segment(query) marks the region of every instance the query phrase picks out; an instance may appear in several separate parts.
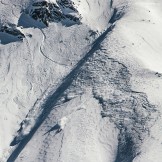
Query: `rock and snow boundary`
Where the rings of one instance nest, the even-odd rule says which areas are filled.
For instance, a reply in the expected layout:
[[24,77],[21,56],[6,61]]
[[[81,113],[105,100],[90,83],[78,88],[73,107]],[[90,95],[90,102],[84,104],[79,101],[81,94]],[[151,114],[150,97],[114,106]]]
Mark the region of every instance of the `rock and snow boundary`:
[[[71,71],[58,86],[51,91],[42,96],[29,112],[12,144],[14,145],[19,143],[9,158],[7,162],[20,161],[28,161],[30,156],[30,161],[67,161],[71,161],[104,162],[108,161],[117,162],[130,162],[134,161],[138,162],[143,161],[160,162],[161,159],[159,153],[161,149],[159,135],[161,131],[159,123],[161,111],[161,96],[155,94],[151,95],[150,90],[156,90],[154,82],[160,90],[162,86],[160,82],[160,75],[156,76],[157,72],[152,71],[151,66],[146,68],[146,64],[141,64],[137,58],[144,62],[136,53],[137,59],[131,54],[138,50],[137,46],[138,40],[130,44],[131,40],[126,35],[132,28],[135,31],[141,30],[134,26],[138,29],[133,28],[130,23],[126,23],[130,18],[135,18],[134,13],[129,10],[130,6],[125,5],[125,1],[100,1],[86,1],[80,3],[76,0],[74,2],[78,12],[82,14],[82,21],[90,27],[99,31],[103,31],[107,26],[111,26],[93,43],[92,49],[85,55]],[[148,149],[146,145],[152,143],[152,149],[157,143],[156,153]],[[131,7],[134,9],[141,7],[140,2],[132,2]],[[146,4],[148,12],[149,14],[149,9],[156,15],[155,11],[147,5],[151,3],[155,4],[150,0]],[[124,7],[128,7],[128,12],[122,12]],[[122,33],[125,28],[125,23],[127,27],[125,35]],[[144,45],[139,47],[145,51]],[[94,12],[97,8],[99,7],[99,12]],[[148,45],[144,37],[142,40]],[[73,27],[69,27],[69,29],[75,28],[76,23]],[[132,57],[134,61],[131,68]],[[113,7],[113,11],[107,9]],[[48,39],[50,44],[53,40]],[[149,78],[150,84],[146,83]],[[143,26],[141,22],[137,25]],[[78,107],[80,101],[82,106]],[[138,15],[141,19],[142,16],[136,13]],[[88,17],[86,11],[89,11]],[[139,75],[143,74],[144,78]],[[120,22],[116,23],[120,18]],[[109,20],[109,24],[105,21]],[[66,76],[68,72],[63,75]],[[105,124],[109,125],[107,128]],[[140,84],[144,85],[143,88]]]

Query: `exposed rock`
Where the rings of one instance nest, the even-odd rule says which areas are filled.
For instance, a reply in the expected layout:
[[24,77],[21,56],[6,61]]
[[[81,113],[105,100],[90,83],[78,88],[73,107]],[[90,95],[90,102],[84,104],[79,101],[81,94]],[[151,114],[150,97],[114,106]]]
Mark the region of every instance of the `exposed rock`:
[[68,8],[76,12],[78,12],[76,8],[74,6],[74,2],[73,2],[70,0],[57,0],[57,3],[64,8]]
[[32,4],[32,6],[25,12],[28,14],[34,19],[44,23],[47,27],[48,26],[50,22],[60,22],[66,25],[80,24],[81,17],[78,12],[76,8],[74,7],[74,3],[69,0],[59,0],[55,3],[50,3],[46,1],[38,2]]
[[6,25],[2,25],[0,28],[0,32],[3,32],[14,36],[21,40],[26,36],[15,26],[17,25],[11,24],[4,24]]

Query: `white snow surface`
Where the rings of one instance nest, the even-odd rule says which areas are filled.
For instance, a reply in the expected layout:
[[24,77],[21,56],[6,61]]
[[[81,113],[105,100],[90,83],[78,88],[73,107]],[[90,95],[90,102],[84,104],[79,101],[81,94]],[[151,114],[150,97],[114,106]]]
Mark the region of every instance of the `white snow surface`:
[[[23,18],[23,23],[39,24],[34,27],[22,28],[18,28],[25,36],[22,42],[14,36],[0,31],[0,123],[0,162],[6,162],[12,153],[18,146],[9,146],[14,138],[18,137],[20,141],[30,134],[31,131],[39,121],[39,116],[43,113],[44,104],[60,86],[66,80],[66,76],[77,67],[78,63],[91,49],[99,36],[111,25],[109,22],[113,14],[114,8],[121,10],[126,14],[114,23],[115,27],[109,32],[101,43],[99,48],[94,52],[94,56],[87,61],[81,66],[69,87],[61,94],[56,104],[30,140],[25,146],[15,161],[20,162],[106,162],[117,162],[118,155],[121,156],[119,138],[121,134],[118,121],[125,124],[132,123],[128,114],[133,110],[127,109],[127,105],[123,107],[122,101],[126,102],[136,97],[135,92],[140,93],[144,93],[147,97],[150,107],[144,102],[144,98],[137,97],[143,104],[147,108],[141,109],[137,109],[134,114],[140,119],[146,117],[151,119],[142,126],[147,128],[149,133],[144,135],[140,134],[142,144],[138,140],[131,144],[137,146],[132,162],[161,162],[162,156],[162,135],[161,117],[162,109],[162,43],[162,32],[161,28],[162,24],[162,4],[161,0],[93,0],[72,0],[79,13],[82,17],[80,25],[75,25],[67,27],[59,23],[50,23],[49,27],[44,28],[37,22],[27,16]],[[0,26],[6,24],[13,24],[18,25],[22,12],[33,3],[42,0],[0,0]],[[108,101],[112,101],[121,103],[122,111],[118,117],[118,110],[113,107],[104,113],[111,115],[107,117],[102,117],[101,113]],[[124,67],[129,71],[124,78],[119,78],[120,69],[125,69]],[[131,87],[131,96],[126,88],[129,83]],[[138,122],[133,126],[141,128]],[[56,0],[49,0],[47,2],[56,3]],[[20,125],[22,121],[22,129],[18,132]],[[127,115],[122,118],[122,112]],[[119,158],[121,162],[128,162],[123,160]]]
[[[17,161],[28,161],[28,157],[30,156],[32,162],[37,161],[49,161],[53,162],[58,161],[64,161],[66,160],[72,162],[76,161],[81,162],[85,161],[90,162],[101,162],[112,161],[115,159],[117,144],[117,133],[118,131],[113,124],[109,122],[106,118],[102,120],[100,114],[100,108],[97,102],[90,95],[88,91],[86,94],[81,97],[78,97],[63,105],[58,107],[52,112],[50,116],[50,120],[46,120],[43,125],[43,131],[39,130],[35,135],[32,140],[33,142],[29,143],[29,144]],[[65,120],[68,115],[68,122],[65,126],[63,130],[57,135],[54,130],[50,132],[45,135],[42,134],[42,132],[46,133],[55,125],[60,118]],[[29,149],[36,150],[34,154],[31,154],[30,151],[25,151]],[[43,156],[46,151],[47,156]],[[35,149],[38,147],[39,149]],[[108,130],[111,129],[111,131]]]

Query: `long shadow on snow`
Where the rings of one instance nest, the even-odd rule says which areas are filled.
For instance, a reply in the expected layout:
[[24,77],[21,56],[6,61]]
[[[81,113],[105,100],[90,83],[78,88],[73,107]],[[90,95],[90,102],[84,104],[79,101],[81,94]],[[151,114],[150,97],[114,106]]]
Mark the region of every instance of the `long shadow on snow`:
[[33,136],[37,130],[44,121],[51,111],[56,104],[59,99],[64,91],[70,86],[72,82],[77,76],[78,71],[82,66],[88,59],[88,58],[92,56],[96,50],[100,49],[100,45],[101,43],[105,38],[108,33],[111,32],[114,27],[114,25],[112,25],[100,36],[99,36],[93,44],[93,45],[90,51],[83,57],[69,74],[64,78],[62,83],[61,84],[53,94],[49,97],[45,103],[44,102],[43,109],[44,109],[42,113],[38,118],[38,119],[35,125],[29,134],[23,139],[22,139],[18,145],[12,153],[8,159],[7,162],[14,162],[23,149]]
[[57,89],[46,101],[43,105],[43,111],[41,115],[39,116],[35,125],[32,129],[30,133],[21,140],[18,145],[12,153],[8,159],[7,162],[14,162],[19,155],[23,149],[33,136],[37,130],[44,121],[51,111],[56,104],[59,99],[64,91],[70,86],[72,82],[77,76],[77,74],[79,70],[82,66],[94,53],[96,51],[99,49],[100,49],[100,45],[105,38],[108,33],[112,31],[115,26],[114,23],[121,18],[124,14],[125,13],[120,11],[119,14],[117,9],[114,9],[114,11],[110,20],[109,19],[110,26],[105,32],[94,41],[93,45],[90,51],[83,57],[69,74],[64,78],[62,83],[61,84]]

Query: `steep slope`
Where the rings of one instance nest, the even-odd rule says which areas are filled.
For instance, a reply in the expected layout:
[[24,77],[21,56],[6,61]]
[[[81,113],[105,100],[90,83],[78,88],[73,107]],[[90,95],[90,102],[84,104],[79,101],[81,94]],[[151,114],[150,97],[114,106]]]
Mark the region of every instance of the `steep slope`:
[[[67,27],[58,22],[50,22],[48,29],[43,23],[36,21],[26,14],[26,10],[35,2],[27,0],[25,1],[13,1],[11,2],[2,0],[0,13],[1,17],[1,29],[5,26],[9,26],[10,30],[13,31],[18,29],[26,37],[20,40],[14,34],[1,30],[0,35],[1,42],[0,46],[1,60],[1,107],[0,120],[2,132],[1,133],[0,139],[1,157],[8,155],[9,146],[16,132],[19,128],[19,125],[31,108],[35,105],[40,104],[46,96],[51,90],[55,89],[59,83],[70,71],[73,67],[85,54],[91,47],[91,43],[98,37],[98,33],[95,28],[89,28],[89,24],[83,24],[81,25],[75,24],[69,27]],[[84,2],[77,3],[82,8],[84,8]],[[103,2],[107,5],[107,0]],[[81,12],[78,8],[79,13]],[[100,12],[99,15],[103,13]]]
[[[109,1],[105,0],[100,1],[96,0],[90,1],[75,0],[27,1],[13,1],[9,3],[2,1],[0,38],[2,44],[0,44],[1,55],[1,114],[0,119],[2,132],[0,137],[1,161],[45,162],[67,161],[68,162],[108,162],[161,162],[161,153],[162,149],[161,142],[161,113],[162,104],[161,59],[161,19],[160,0],[146,0],[142,2],[135,0],[130,1],[120,0]],[[4,15],[6,9],[12,11]],[[23,36],[20,40],[19,35]],[[15,13],[13,9],[15,5]]]

